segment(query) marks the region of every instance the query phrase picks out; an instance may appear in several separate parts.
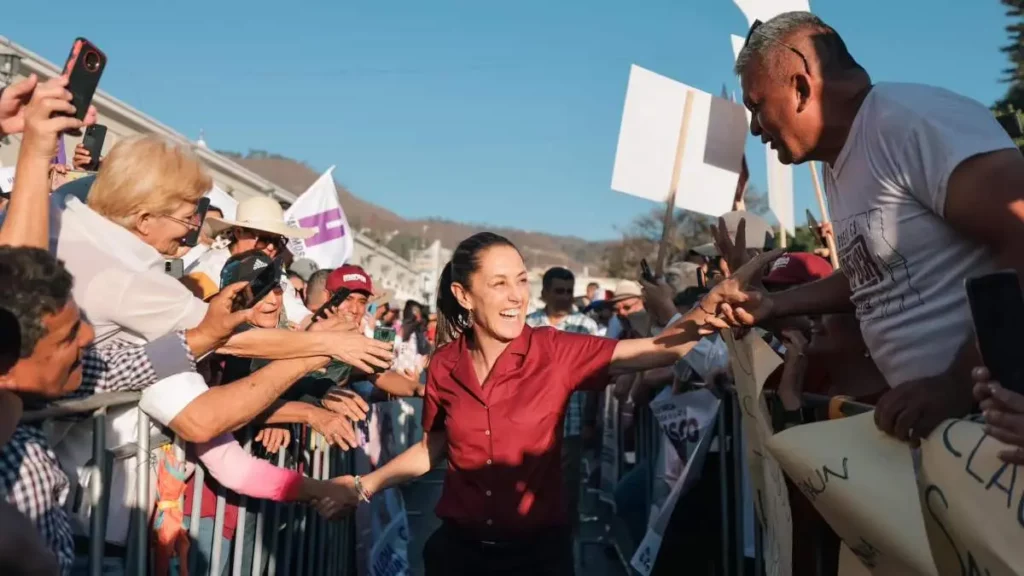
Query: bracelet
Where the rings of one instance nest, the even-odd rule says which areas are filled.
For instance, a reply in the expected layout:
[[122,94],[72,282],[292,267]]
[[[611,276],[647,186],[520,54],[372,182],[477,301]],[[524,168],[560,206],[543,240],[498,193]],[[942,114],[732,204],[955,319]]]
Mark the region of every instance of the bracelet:
[[366,503],[370,503],[370,497],[372,496],[364,487],[360,476],[356,475],[354,478],[354,486],[359,496],[359,500]]
[[697,306],[698,308],[707,315],[711,316],[715,316],[717,314],[713,311],[707,311],[704,307],[704,298],[702,298],[698,301]]

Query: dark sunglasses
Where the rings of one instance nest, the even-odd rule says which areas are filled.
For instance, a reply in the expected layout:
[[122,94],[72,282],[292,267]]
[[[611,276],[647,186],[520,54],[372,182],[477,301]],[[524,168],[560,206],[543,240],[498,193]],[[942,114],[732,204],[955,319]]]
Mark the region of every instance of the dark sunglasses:
[[[769,36],[768,39],[788,49],[800,57],[805,68],[805,72],[810,76],[809,64],[804,54],[796,48]],[[755,32],[763,23],[762,21],[755,19],[749,30],[744,42],[744,48],[748,45]]]

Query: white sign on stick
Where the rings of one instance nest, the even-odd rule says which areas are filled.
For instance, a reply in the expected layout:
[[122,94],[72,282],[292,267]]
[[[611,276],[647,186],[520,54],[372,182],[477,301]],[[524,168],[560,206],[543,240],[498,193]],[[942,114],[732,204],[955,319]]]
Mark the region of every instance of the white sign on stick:
[[809,0],[734,0],[735,4],[741,9],[748,21],[748,26],[752,26],[755,20],[759,20],[764,22],[782,13],[794,11],[810,12]]
[[[635,65],[631,68],[611,185],[613,190],[659,202],[666,202],[673,185],[677,185],[676,207],[714,216],[730,211],[742,164],[743,150],[747,123],[741,106]],[[681,127],[688,93],[692,100],[691,111],[686,130],[682,135],[685,140],[684,153],[680,161],[678,182],[671,182],[680,143]]]
[[791,235],[795,235],[795,224],[793,186],[793,173],[791,165],[784,165],[779,161],[777,152],[768,145],[765,145],[768,182],[768,195],[769,207],[781,226],[785,228]]

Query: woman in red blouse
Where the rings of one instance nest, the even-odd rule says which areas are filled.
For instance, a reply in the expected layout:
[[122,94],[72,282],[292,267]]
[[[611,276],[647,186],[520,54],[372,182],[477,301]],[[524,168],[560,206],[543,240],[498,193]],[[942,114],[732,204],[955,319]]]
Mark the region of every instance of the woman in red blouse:
[[[491,575],[573,575],[572,541],[566,514],[559,461],[563,413],[572,391],[601,389],[608,384],[610,375],[671,365],[692,348],[709,322],[705,310],[715,310],[720,296],[714,290],[696,307],[655,338],[619,341],[524,325],[530,299],[527,272],[521,255],[510,241],[493,233],[479,233],[461,242],[443,271],[438,288],[438,347],[431,360],[424,401],[422,441],[366,477],[344,477],[334,480],[351,488],[351,502],[366,501],[375,493],[422,476],[447,455],[448,467],[442,495],[435,511],[444,523],[425,544],[424,559],[427,576]],[[761,266],[776,254],[765,254],[751,261],[746,270]]]

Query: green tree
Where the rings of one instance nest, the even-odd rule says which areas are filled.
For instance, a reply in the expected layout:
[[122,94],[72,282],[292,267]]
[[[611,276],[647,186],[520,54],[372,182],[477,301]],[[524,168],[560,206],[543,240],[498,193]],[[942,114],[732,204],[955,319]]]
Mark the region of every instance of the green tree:
[[1005,27],[1009,38],[1009,43],[1000,49],[1009,58],[1009,66],[1003,70],[1003,81],[1009,84],[1006,96],[995,104],[995,109],[999,111],[1024,110],[1024,0],[1000,0],[1007,9],[1006,16],[1013,21]]

